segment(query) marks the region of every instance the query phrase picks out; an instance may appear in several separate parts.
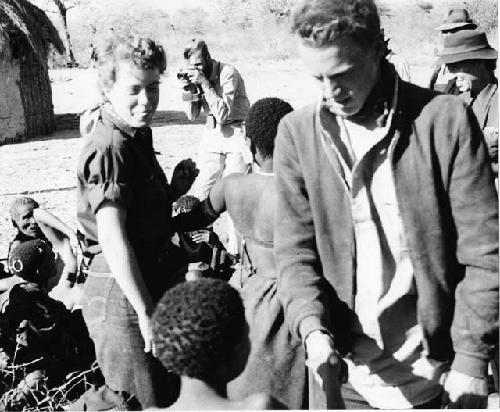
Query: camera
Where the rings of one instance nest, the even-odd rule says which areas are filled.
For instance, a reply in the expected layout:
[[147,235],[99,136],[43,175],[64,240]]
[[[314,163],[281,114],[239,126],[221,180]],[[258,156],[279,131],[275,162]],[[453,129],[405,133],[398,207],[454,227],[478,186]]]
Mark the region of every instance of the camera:
[[180,70],[176,75],[179,80],[187,81],[191,80],[189,78],[189,73],[186,71]]

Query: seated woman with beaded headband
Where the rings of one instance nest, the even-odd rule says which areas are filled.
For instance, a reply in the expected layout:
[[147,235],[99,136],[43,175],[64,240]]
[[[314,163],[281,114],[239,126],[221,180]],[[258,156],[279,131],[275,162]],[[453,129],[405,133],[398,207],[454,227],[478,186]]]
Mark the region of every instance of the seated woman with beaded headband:
[[142,407],[165,406],[173,402],[177,394],[177,383],[151,354],[151,317],[154,305],[173,282],[169,265],[172,261],[165,251],[172,233],[171,224],[172,202],[188,190],[195,176],[193,162],[187,161],[175,170],[171,186],[156,158],[150,125],[158,105],[160,77],[166,69],[166,59],[164,49],[149,38],[124,38],[114,35],[106,40],[99,52],[98,80],[104,100],[100,106],[86,113],[82,118],[81,129],[84,140],[77,168],[77,211],[78,225],[88,269],[82,302],[84,318],[95,345],[97,359],[107,385],[115,391],[124,391],[136,396]]

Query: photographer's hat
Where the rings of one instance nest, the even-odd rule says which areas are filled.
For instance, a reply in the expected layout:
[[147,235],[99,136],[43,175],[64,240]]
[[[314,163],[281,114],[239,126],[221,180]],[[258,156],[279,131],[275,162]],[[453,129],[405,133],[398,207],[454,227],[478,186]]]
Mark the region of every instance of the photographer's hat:
[[490,46],[485,33],[477,30],[464,30],[452,33],[444,39],[444,47],[436,63],[438,65],[454,63],[466,60],[490,60],[497,59],[497,51]]
[[468,29],[476,29],[477,25],[470,17],[468,11],[465,9],[449,9],[447,16],[442,24],[435,29],[444,32],[455,29],[459,28]]

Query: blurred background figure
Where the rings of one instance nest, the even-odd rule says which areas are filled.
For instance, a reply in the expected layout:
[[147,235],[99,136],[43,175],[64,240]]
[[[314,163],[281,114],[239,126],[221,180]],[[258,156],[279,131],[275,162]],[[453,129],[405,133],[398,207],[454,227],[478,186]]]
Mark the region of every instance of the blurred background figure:
[[490,162],[496,178],[498,177],[498,128],[499,124],[498,89],[498,81],[495,75],[497,51],[490,46],[485,33],[478,30],[464,30],[449,34],[444,40],[444,47],[436,64],[441,65],[446,65],[451,78],[462,99],[470,106],[482,130],[488,147]]
[[[441,31],[441,39],[445,39],[450,34],[463,30],[473,30],[477,28],[477,24],[470,18],[469,13],[466,9],[449,9],[446,17],[442,24],[435,29]],[[453,78],[450,75],[445,64],[440,65],[435,65],[430,81],[429,88],[448,94],[458,95],[459,92],[455,85]]]
[[409,82],[411,82],[411,73],[409,65],[407,61],[403,57],[399,55],[394,53],[389,47],[390,36],[385,35],[384,29],[381,29],[381,33],[385,49],[384,52],[385,58],[395,67],[396,71],[402,80]]

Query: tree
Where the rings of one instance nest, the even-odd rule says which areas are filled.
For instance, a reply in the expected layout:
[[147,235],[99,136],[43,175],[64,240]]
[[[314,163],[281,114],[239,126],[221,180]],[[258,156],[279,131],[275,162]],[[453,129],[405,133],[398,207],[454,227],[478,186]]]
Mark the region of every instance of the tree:
[[65,48],[66,54],[66,58],[68,66],[76,66],[77,64],[74,56],[72,44],[67,21],[67,14],[70,9],[88,4],[91,0],[30,0],[45,11],[57,14],[60,25],[60,29],[62,32],[62,38]]

